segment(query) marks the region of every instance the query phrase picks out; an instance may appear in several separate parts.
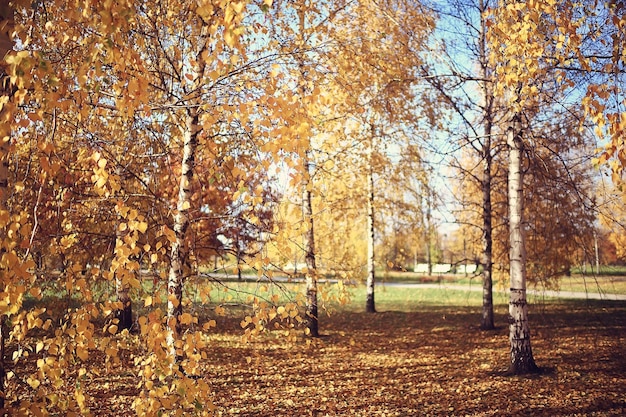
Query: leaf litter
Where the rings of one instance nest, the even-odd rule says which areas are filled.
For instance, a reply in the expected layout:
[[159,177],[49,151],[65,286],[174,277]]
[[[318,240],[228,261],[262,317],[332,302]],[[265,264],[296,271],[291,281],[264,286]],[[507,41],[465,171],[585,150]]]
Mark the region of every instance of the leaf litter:
[[[493,331],[480,331],[477,326],[480,310],[475,307],[446,307],[430,306],[412,312],[392,311],[372,314],[350,311],[337,312],[321,321],[322,337],[316,340],[301,335],[297,339],[284,337],[284,331],[267,332],[249,342],[242,341],[239,316],[216,317],[217,329],[210,333],[206,359],[200,377],[210,384],[213,393],[206,401],[215,405],[217,416],[434,416],[443,415],[466,416],[536,415],[555,416],[605,416],[626,414],[626,303],[569,303],[562,301],[531,307],[532,344],[536,362],[543,370],[543,374],[528,376],[509,376],[505,374],[508,361],[508,329],[504,325]],[[91,354],[89,378],[82,380],[88,406],[94,416],[132,415],[132,403],[138,394],[139,375],[133,364],[133,348],[128,349],[120,354],[121,364],[105,364],[105,355]],[[26,361],[20,361],[13,371],[16,375],[32,373],[36,354]],[[9,383],[8,398],[18,402],[22,393],[20,383]],[[496,323],[506,323],[504,311],[496,314]]]

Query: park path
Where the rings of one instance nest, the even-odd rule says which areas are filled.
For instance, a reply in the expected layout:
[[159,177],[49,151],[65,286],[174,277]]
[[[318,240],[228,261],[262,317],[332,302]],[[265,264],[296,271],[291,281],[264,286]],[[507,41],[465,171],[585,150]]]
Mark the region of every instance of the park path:
[[[615,294],[603,292],[581,292],[527,289],[527,294],[537,297],[544,298],[581,299],[597,300],[620,301],[626,301],[626,294]],[[406,288],[430,288],[482,292],[482,284],[473,285],[469,284],[425,283],[385,282],[377,282],[376,286],[384,286]],[[284,276],[274,276],[272,280],[278,282],[303,282],[303,279]],[[212,273],[206,275],[218,279],[237,279],[236,275],[225,273]],[[258,282],[259,278],[256,276],[244,276],[243,281],[249,281]],[[336,280],[330,279],[321,281],[328,282],[337,282]],[[497,290],[494,287],[494,294]]]
[[[560,291],[548,290],[538,290],[528,289],[526,294],[544,298],[582,299],[601,300],[626,301],[626,294],[613,294],[609,293]],[[406,288],[430,288],[482,292],[482,286],[478,285],[447,284],[445,283],[411,283],[389,282],[379,283],[377,285]]]

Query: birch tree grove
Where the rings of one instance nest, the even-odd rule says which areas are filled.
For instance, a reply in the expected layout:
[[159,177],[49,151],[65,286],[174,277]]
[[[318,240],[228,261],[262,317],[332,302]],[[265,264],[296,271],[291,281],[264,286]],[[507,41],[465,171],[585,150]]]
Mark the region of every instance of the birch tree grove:
[[[394,337],[413,349],[406,359],[372,354],[345,329],[329,327],[330,338],[320,339],[322,313],[334,314],[350,293],[362,294],[366,313],[374,313],[386,307],[375,294],[382,267],[403,273],[425,248],[429,265],[443,251],[436,241],[438,218],[445,214],[433,180],[439,159],[446,159],[463,180],[449,186],[465,205],[458,219],[471,224],[472,254],[483,266],[481,329],[494,329],[493,281],[496,273],[509,274],[509,371],[514,374],[539,372],[532,350],[527,286],[542,280],[556,285],[595,230],[594,174],[588,171],[589,162],[610,169],[616,185],[624,180],[626,117],[624,97],[626,9],[620,1],[597,4],[549,0],[456,0],[449,2],[403,0],[317,1],[259,0],[73,0],[1,1],[0,9],[0,414],[21,416],[126,414],[175,416],[256,413],[270,403],[270,412],[296,413],[286,396],[315,398],[318,378],[389,362],[408,375],[425,345],[418,338],[448,333],[448,326]],[[323,403],[306,410],[313,415],[346,412],[354,393],[352,380],[334,385]],[[367,327],[407,321],[409,315],[351,313]],[[277,358],[293,360],[287,378],[271,364]],[[319,363],[349,356],[349,361],[323,373]],[[293,375],[308,379],[306,389],[289,384]],[[264,386],[268,392],[252,396],[246,384]],[[433,368],[440,366],[430,345],[426,359]],[[470,363],[492,366],[477,353]],[[371,392],[381,404],[387,395],[379,389]],[[241,408],[227,402],[236,397],[246,399]],[[596,140],[602,150],[594,154],[589,140]],[[447,150],[431,158],[440,143]]]

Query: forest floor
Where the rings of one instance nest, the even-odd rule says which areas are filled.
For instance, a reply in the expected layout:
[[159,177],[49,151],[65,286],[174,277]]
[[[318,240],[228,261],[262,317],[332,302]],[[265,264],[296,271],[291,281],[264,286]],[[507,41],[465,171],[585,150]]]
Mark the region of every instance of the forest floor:
[[[216,406],[216,415],[225,416],[519,416],[593,416],[626,415],[626,302],[582,300],[576,301],[555,300],[532,306],[530,318],[534,356],[543,373],[526,377],[506,375],[509,345],[504,304],[496,308],[496,331],[479,331],[480,306],[406,305],[394,310],[394,305],[380,303],[380,313],[366,314],[353,307],[348,307],[321,318],[320,327],[322,335],[319,339],[301,338],[289,341],[277,332],[261,336],[248,344],[241,341],[240,317],[220,317],[212,335],[202,378],[211,386],[213,395],[206,400]],[[127,364],[118,371],[88,380],[85,387],[93,416],[133,415],[131,405],[138,393],[139,378],[130,359],[131,351]],[[96,357],[90,359],[92,367],[104,369]]]

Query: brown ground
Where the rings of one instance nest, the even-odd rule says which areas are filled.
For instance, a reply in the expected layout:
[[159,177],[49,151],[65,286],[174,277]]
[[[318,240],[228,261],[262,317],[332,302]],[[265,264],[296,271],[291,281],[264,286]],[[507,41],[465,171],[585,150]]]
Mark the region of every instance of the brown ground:
[[[626,303],[563,303],[534,306],[531,321],[533,350],[537,364],[544,369],[544,374],[528,377],[504,376],[508,358],[507,330],[504,326],[495,331],[482,332],[477,329],[478,309],[469,307],[428,307],[416,312],[384,312],[371,315],[353,312],[339,313],[323,319],[321,327],[324,336],[318,340],[290,342],[281,337],[268,336],[246,345],[239,341],[238,319],[223,319],[217,326],[224,331],[216,337],[209,351],[204,379],[212,385],[218,416],[422,416],[430,415],[485,416],[521,415],[534,416],[591,416],[626,415]],[[137,380],[132,366],[116,375],[104,375],[89,382],[88,392],[96,401],[91,403],[93,414],[99,416],[132,415],[130,405],[137,392]],[[500,314],[496,319],[501,326],[506,320]]]

